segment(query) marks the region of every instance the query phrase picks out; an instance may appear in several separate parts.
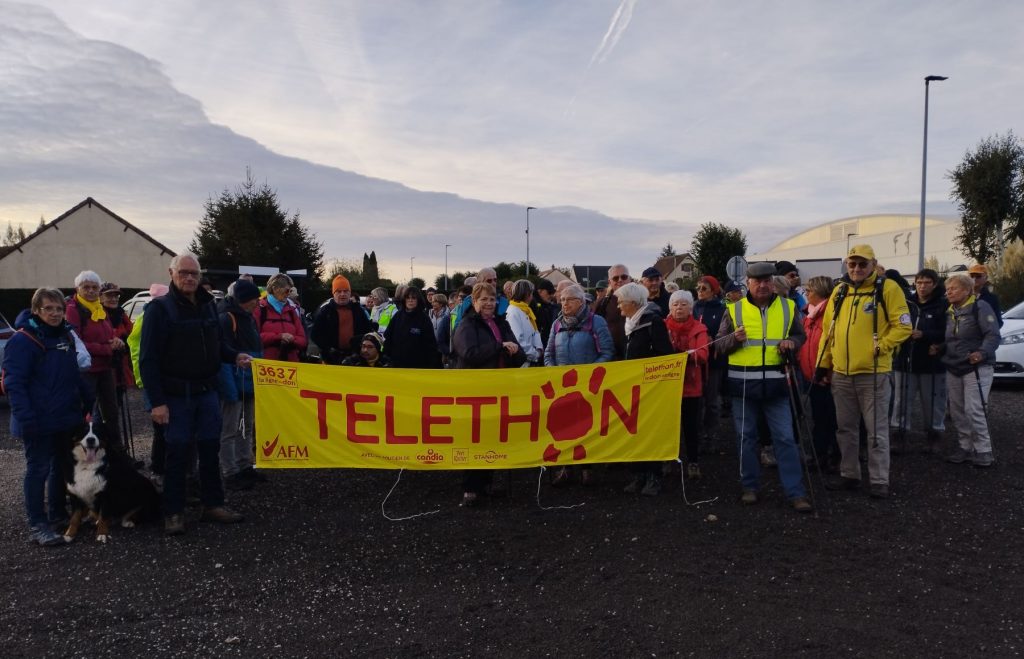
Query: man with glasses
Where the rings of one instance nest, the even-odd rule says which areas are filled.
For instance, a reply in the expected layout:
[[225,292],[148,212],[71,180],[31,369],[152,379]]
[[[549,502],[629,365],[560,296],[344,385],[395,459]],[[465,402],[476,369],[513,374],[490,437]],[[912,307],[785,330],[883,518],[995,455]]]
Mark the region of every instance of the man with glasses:
[[171,281],[167,295],[153,299],[147,307],[140,348],[140,371],[152,406],[151,415],[154,422],[165,426],[166,455],[163,500],[165,519],[164,532],[168,535],[184,534],[185,483],[190,444],[194,441],[199,464],[200,493],[203,509],[201,520],[222,523],[242,522],[243,516],[225,507],[219,459],[222,420],[218,392],[218,378],[221,362],[232,363],[241,368],[249,368],[251,356],[234,350],[224,338],[214,297],[199,285],[201,272],[197,256],[183,252],[173,258],[169,270]]
[[830,381],[837,414],[837,439],[841,454],[840,479],[829,484],[830,489],[855,490],[861,487],[861,468],[859,460],[859,431],[861,419],[867,428],[869,491],[872,498],[888,498],[890,461],[888,407],[891,387],[889,378],[894,353],[911,335],[912,325],[906,298],[897,283],[877,274],[875,254],[871,245],[862,244],[851,247],[846,260],[847,273],[833,292],[826,306],[822,324],[832,334],[822,339],[814,381]]
[[618,308],[618,300],[614,292],[631,281],[628,268],[622,264],[617,264],[608,269],[608,287],[605,296],[597,301],[594,306],[594,313],[605,319],[614,342],[615,350],[615,359],[623,359],[626,341],[625,328],[625,319],[621,314]]
[[982,264],[974,264],[969,268],[968,273],[971,278],[974,285],[974,293],[975,297],[988,303],[995,313],[996,319],[999,327],[1001,328],[1003,324],[1002,312],[997,297],[993,294],[988,286],[988,280],[987,267]]

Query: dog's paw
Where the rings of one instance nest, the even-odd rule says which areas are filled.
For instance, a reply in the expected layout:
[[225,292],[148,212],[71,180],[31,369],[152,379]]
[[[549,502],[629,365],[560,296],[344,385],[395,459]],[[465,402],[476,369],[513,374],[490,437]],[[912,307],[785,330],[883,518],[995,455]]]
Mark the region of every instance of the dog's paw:
[[110,537],[109,535],[97,535],[96,538],[97,542],[105,544]]
[[121,526],[124,528],[134,528],[135,524],[132,520],[128,519],[124,519],[123,521],[122,519]]

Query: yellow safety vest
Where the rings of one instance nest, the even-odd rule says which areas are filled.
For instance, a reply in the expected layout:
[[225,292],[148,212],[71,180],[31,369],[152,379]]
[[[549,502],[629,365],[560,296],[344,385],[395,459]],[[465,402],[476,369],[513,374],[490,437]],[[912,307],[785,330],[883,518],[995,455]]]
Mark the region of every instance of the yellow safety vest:
[[793,300],[776,296],[769,306],[763,310],[752,303],[745,297],[736,303],[726,306],[735,328],[744,327],[747,337],[740,348],[729,354],[728,361],[729,366],[728,377],[742,379],[780,378],[785,376],[777,367],[783,363],[783,358],[776,347],[787,338],[795,312],[795,304]]

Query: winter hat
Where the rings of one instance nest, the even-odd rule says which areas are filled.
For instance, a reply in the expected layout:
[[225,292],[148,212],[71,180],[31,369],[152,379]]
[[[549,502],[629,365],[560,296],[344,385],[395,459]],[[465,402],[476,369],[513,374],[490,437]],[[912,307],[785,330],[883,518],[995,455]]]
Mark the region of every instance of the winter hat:
[[379,333],[371,332],[364,335],[362,339],[364,341],[369,341],[374,344],[379,353],[382,349],[383,343],[383,339]]
[[120,289],[115,283],[111,282],[107,282],[102,284],[100,288],[100,296],[108,292],[114,292],[121,293]]
[[351,291],[351,286],[349,281],[345,276],[338,274],[332,281],[332,294],[340,290],[346,290]]
[[260,289],[252,282],[244,279],[240,279],[233,283],[233,294],[236,301],[241,304],[260,298]]
[[791,262],[783,260],[776,262],[775,266],[777,275],[783,276],[790,272],[798,271],[798,268]]
[[721,291],[721,287],[719,282],[716,277],[710,275],[706,275],[701,277],[700,281],[708,284],[711,288],[711,290],[714,295],[718,295]]
[[729,281],[725,289],[725,293],[728,293],[738,291],[742,291],[742,286],[738,283],[734,281]]

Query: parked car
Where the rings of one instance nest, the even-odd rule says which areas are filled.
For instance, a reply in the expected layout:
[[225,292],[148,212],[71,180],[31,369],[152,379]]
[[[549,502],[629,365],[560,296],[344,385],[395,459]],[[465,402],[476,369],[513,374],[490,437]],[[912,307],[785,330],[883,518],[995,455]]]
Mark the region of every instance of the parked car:
[[994,370],[994,376],[997,381],[1024,381],[1024,302],[1021,302],[1003,314],[1004,323],[1001,329],[1001,340],[996,352],[996,362]]
[[144,291],[138,293],[127,301],[122,304],[124,311],[133,322],[141,315],[145,304],[151,300],[151,296],[148,291]]

